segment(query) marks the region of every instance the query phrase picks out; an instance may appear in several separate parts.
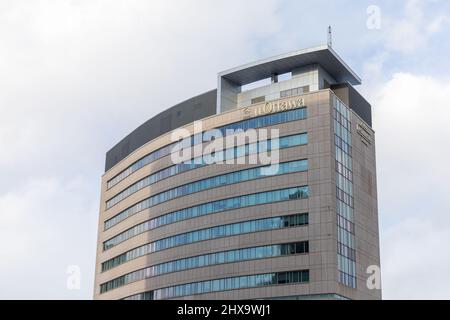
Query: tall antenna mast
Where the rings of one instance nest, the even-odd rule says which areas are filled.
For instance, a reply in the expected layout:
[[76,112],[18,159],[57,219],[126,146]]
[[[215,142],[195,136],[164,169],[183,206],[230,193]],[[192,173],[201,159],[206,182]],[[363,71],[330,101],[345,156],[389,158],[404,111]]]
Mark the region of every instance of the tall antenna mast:
[[332,47],[332,30],[331,26],[328,26],[328,46],[331,47]]

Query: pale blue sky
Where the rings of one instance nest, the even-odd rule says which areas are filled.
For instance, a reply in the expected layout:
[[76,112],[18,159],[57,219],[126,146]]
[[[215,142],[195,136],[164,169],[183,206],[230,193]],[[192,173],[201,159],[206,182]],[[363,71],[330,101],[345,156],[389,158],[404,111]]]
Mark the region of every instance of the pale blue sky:
[[[276,54],[325,43],[328,24],[333,26],[333,47],[364,81],[358,89],[373,103],[374,123],[377,139],[379,209],[381,228],[383,290],[384,298],[450,298],[450,255],[449,178],[450,112],[447,106],[450,98],[449,55],[450,5],[449,1],[301,1],[297,0],[219,1],[18,1],[0,1],[0,151],[0,262],[0,298],[92,298],[99,201],[100,179],[103,172],[105,152],[123,137],[147,119],[182,100],[214,88],[217,73],[234,66]],[[66,290],[66,268],[70,265],[80,265],[82,278],[81,290]],[[369,29],[367,8],[374,4],[380,9],[381,29]]]

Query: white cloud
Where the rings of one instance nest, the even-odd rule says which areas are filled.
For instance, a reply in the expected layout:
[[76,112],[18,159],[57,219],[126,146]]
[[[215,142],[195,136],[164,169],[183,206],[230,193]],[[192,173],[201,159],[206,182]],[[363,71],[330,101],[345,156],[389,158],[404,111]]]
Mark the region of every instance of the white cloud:
[[450,247],[450,204],[447,199],[450,192],[450,167],[448,166],[450,138],[450,110],[447,105],[450,98],[450,82],[443,79],[401,73],[396,75],[382,87],[374,101],[375,127],[377,131],[377,137],[379,208],[381,228],[383,291],[385,298],[450,298],[450,257],[445,249]]
[[385,45],[386,49],[406,54],[412,54],[417,50],[426,46],[430,38],[437,33],[442,30],[445,25],[449,22],[448,16],[443,13],[433,16],[426,14],[426,4],[431,1],[417,0],[407,0],[405,7],[403,18],[393,17],[384,17],[383,24]]
[[[1,288],[0,298],[92,298],[92,292],[98,217],[100,178],[103,168],[105,152],[138,125],[171,105],[216,87],[216,72],[256,57],[257,47],[255,40],[271,35],[279,29],[279,20],[275,13],[278,0],[250,1],[203,1],[2,1],[0,5],[0,98],[1,113],[0,122],[0,177],[0,267]],[[80,291],[65,290],[67,265],[80,265],[82,274],[82,287]]]

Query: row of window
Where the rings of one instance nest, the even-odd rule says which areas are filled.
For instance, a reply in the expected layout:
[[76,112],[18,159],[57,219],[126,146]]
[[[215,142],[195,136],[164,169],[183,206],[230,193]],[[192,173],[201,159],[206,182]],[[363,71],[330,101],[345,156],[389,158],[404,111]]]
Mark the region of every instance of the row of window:
[[351,145],[351,136],[350,131],[341,124],[336,120],[334,120],[335,125],[334,127],[335,135],[336,135],[341,138],[343,142],[349,145]]
[[[287,122],[298,120],[306,119],[307,115],[307,111],[305,107],[298,109],[257,117],[225,125],[217,128],[223,135],[227,135],[227,130],[235,130],[239,129],[246,130],[250,128],[258,128],[265,127]],[[154,161],[170,154],[174,146],[178,144],[178,142],[174,142],[159,149],[152,152],[134,163],[107,182],[107,187],[108,189],[120,182],[134,172],[140,169],[146,165]],[[203,133],[194,135],[189,138],[189,145],[193,145],[203,142]]]
[[338,188],[340,189],[349,195],[353,195],[353,185],[352,181],[349,180],[343,176],[343,175],[336,171],[336,180]]
[[307,186],[299,187],[270,191],[235,197],[206,203],[172,212],[144,222],[129,229],[117,235],[103,243],[103,249],[107,250],[128,239],[136,235],[161,226],[180,221],[201,216],[250,206],[289,200],[302,199],[308,197],[308,185]]
[[[256,179],[266,177],[264,170],[267,166],[263,167],[253,168],[217,176],[195,182],[171,189],[146,199],[143,201],[148,201],[148,208],[166,201],[172,200],[178,197],[205,190],[217,187]],[[113,237],[105,242],[104,249],[107,249],[136,235],[161,226],[161,222],[165,221],[164,215],[157,218],[151,219],[133,227]],[[273,176],[298,172],[302,172],[307,170],[308,164],[308,160],[299,160],[295,161],[280,163],[276,174],[270,175]],[[176,221],[171,221],[167,223],[172,223]]]
[[356,257],[354,231],[353,212],[353,197],[351,145],[351,134],[350,111],[341,101],[334,97],[334,130],[335,134],[336,168],[337,226],[337,235],[338,278],[339,282],[351,288],[356,288]]
[[340,254],[338,254],[338,272],[339,276],[338,281],[343,284],[351,288],[356,288],[356,262]]
[[338,187],[336,187],[336,189],[337,199],[342,202],[346,205],[350,207],[353,207],[354,205],[354,201],[353,197]]
[[337,223],[339,227],[353,234],[354,234],[355,229],[354,225],[353,220],[349,220],[347,219],[343,216],[338,213],[338,219]]
[[[104,226],[105,230],[110,228],[115,225],[119,223],[125,219],[143,210],[147,209],[152,205],[150,202],[150,198],[147,198],[128,208],[120,212],[111,218],[104,222]],[[307,144],[308,138],[307,133],[304,133],[295,135],[286,136],[279,139],[279,148],[282,149]],[[245,154],[250,154],[252,151],[251,145],[245,145]],[[179,167],[173,172],[182,170],[196,165],[188,165]],[[259,142],[255,145],[259,145],[264,142]],[[271,151],[271,145],[269,141],[269,146]],[[256,151],[259,148],[255,148]],[[141,186],[144,187],[145,185]]]
[[271,245],[230,250],[176,260],[152,266],[129,273],[114,279],[105,283],[100,285],[100,292],[103,293],[123,286],[133,282],[168,273],[221,264],[245,261],[257,259],[269,258],[282,256],[309,253],[309,245],[308,241],[299,242]]
[[251,103],[252,105],[255,104],[265,102],[265,96],[258,96],[260,97],[256,97],[251,99]]
[[[214,162],[211,155],[205,155],[198,158],[194,158],[184,163],[173,165],[154,173],[138,181],[125,189],[106,202],[106,208],[108,209],[115,205],[127,197],[136,192],[157,182],[185,171],[201,167]],[[271,151],[273,149],[282,149],[294,146],[307,144],[308,140],[307,133],[282,137],[281,137],[276,145],[273,140],[260,141],[260,142],[229,148],[215,153],[214,157],[223,158],[223,161],[225,161],[238,158],[252,154],[257,154],[261,152]]]
[[339,243],[338,244],[338,252],[341,256],[348,257],[350,258],[348,259],[355,261],[356,259],[356,250],[344,245],[345,244]]
[[353,181],[353,176],[352,171],[347,168],[341,163],[336,160],[335,161],[335,167],[336,171],[347,179],[351,181]]
[[337,234],[338,238],[338,242],[346,246],[351,248],[355,248],[355,242],[354,235],[347,230],[342,227],[338,226]]
[[[335,119],[339,120],[341,124],[342,123],[343,123],[350,120],[350,109],[343,103],[334,95],[333,97],[334,115]],[[350,125],[346,125],[345,127],[350,129]]]
[[302,283],[309,282],[309,270],[302,270],[298,271],[279,272],[263,274],[234,277],[197,282],[169,287],[146,292],[135,295],[125,298],[125,300],[158,300],[174,298],[214,292],[230,290],[274,285]]
[[341,102],[337,101],[335,105],[334,111],[334,119],[347,130],[351,130],[350,114],[350,110]]
[[350,299],[341,295],[335,294],[311,294],[309,295],[297,295],[291,296],[271,297],[267,298],[255,299],[256,300],[350,300]]
[[151,253],[162,250],[174,247],[197,242],[207,240],[238,235],[253,232],[257,232],[285,228],[300,226],[308,224],[308,213],[276,217],[248,221],[231,224],[217,226],[189,232],[169,237],[149,243],[126,252],[106,261],[102,263],[102,272],[122,264],[126,262]]

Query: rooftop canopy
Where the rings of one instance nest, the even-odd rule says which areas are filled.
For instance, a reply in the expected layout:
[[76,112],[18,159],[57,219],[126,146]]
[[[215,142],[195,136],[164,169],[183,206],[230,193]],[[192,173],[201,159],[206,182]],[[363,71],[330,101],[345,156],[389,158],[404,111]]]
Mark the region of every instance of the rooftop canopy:
[[361,80],[337,54],[332,48],[327,45],[322,45],[315,47],[296,51],[264,59],[227,70],[219,73],[219,77],[222,77],[236,84],[242,86],[257,81],[268,78],[275,74],[283,74],[291,71],[295,68],[311,64],[318,64],[324,68],[337,82],[348,82],[353,85],[357,85],[361,84]]

